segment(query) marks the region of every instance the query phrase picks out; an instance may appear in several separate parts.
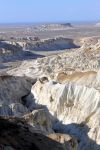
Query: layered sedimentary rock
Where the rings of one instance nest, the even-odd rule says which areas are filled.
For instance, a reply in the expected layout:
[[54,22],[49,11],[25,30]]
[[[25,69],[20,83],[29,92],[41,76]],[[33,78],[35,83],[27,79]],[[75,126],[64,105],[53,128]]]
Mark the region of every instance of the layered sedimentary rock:
[[32,58],[43,57],[41,55],[37,55],[32,53],[28,51],[23,51],[23,47],[21,46],[22,45],[15,42],[11,43],[10,41],[0,41],[0,62],[12,61],[19,60],[31,59]]
[[40,31],[53,30],[64,30],[74,27],[70,24],[72,23],[64,23],[62,24],[45,24],[35,27],[35,31],[37,28],[38,32],[40,29]]
[[74,39],[71,39],[63,37],[55,37],[57,38],[47,39],[41,40],[37,42],[27,42],[24,47],[25,49],[37,51],[54,51],[66,49],[75,48],[80,47],[76,45],[75,44],[73,40]]
[[9,116],[15,116],[23,119],[27,121],[27,125],[28,123],[30,125],[41,133],[41,132],[45,134],[53,133],[54,132],[52,128],[52,117],[51,119],[49,112],[44,109],[40,106],[37,107],[31,99],[29,100],[29,96],[28,95],[30,94],[32,83],[28,78],[24,77],[12,76],[7,75],[4,75],[0,76],[0,116],[4,116],[2,117]]
[[[14,57],[22,55],[24,53],[21,51],[21,47],[17,45],[12,45],[5,42],[7,41],[0,41],[0,59],[1,61],[13,59]],[[11,57],[12,57],[12,58],[11,59]]]

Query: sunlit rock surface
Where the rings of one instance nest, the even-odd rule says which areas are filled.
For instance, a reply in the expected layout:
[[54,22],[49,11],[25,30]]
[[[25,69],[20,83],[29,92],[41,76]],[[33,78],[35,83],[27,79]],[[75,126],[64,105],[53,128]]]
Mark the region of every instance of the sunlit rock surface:
[[[100,99],[100,95],[99,91],[92,87],[91,88],[87,87],[84,85],[79,85],[71,83],[62,84],[56,83],[52,81],[42,84],[38,81],[32,88],[31,92],[34,94],[36,101],[36,103],[40,104],[45,105],[47,106],[51,114],[59,119],[62,123],[66,125],[63,130],[64,130],[65,133],[68,130],[67,125],[72,123],[76,124],[80,124],[83,123],[87,125],[91,129],[88,131],[88,135],[90,139],[96,141],[99,146],[100,142]],[[84,136],[80,135],[82,134],[80,130],[79,131],[72,129],[74,130],[70,133],[74,134],[82,140],[82,142],[86,142]],[[91,143],[87,143],[90,144],[88,148],[90,149],[91,145]],[[93,122],[94,119],[92,118],[95,118],[95,124],[94,121]],[[94,149],[96,149],[94,144]],[[85,149],[85,148],[86,147],[82,148]]]

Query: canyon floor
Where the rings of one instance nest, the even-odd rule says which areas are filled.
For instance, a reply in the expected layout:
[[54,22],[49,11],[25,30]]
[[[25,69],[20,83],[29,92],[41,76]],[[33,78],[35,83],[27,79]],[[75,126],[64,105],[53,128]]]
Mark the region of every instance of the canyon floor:
[[44,25],[40,26],[24,25],[1,25],[0,28],[0,150],[65,150],[100,150],[100,27],[93,25],[72,25],[69,24],[65,25]]

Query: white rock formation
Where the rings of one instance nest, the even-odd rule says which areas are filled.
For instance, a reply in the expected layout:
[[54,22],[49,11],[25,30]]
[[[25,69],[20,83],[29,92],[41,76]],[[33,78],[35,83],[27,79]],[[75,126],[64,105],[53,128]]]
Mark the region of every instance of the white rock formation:
[[[89,88],[83,85],[79,85],[71,83],[63,84],[56,83],[52,81],[44,84],[42,84],[38,81],[32,88],[31,93],[35,96],[36,102],[36,103],[40,104],[45,105],[47,106],[51,114],[59,119],[62,123],[66,125],[65,130],[64,128],[65,132],[67,129],[67,125],[70,124],[74,123],[75,124],[79,124],[83,123],[87,125],[90,129],[88,133],[89,140],[90,139],[96,141],[96,142],[99,146],[100,142],[100,95],[99,91],[94,88],[93,87]],[[73,134],[76,134],[83,142],[84,143],[85,141],[84,136],[80,130],[80,128],[78,132],[76,128],[74,128],[76,129],[70,133],[76,132]],[[88,142],[89,150],[91,146],[91,141],[89,144]],[[95,150],[96,148],[93,144],[94,148]],[[83,149],[85,150],[85,147],[83,147]]]

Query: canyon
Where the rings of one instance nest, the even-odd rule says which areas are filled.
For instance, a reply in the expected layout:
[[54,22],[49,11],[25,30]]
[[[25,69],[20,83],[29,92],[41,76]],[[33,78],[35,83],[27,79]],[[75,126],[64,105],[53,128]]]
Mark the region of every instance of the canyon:
[[[23,149],[50,150],[100,150],[100,36],[88,36],[90,37],[85,36],[74,39],[61,36],[56,37],[52,38],[40,39],[39,37],[38,41],[23,41],[7,40],[0,42],[0,127],[1,131],[0,142],[0,150],[11,150]],[[54,26],[47,26],[49,30],[53,30]],[[62,26],[59,26],[54,27],[60,30]],[[72,27],[66,27],[69,28],[75,28],[74,26]],[[68,30],[73,30],[71,29],[65,29]],[[43,28],[44,26],[40,27]]]

